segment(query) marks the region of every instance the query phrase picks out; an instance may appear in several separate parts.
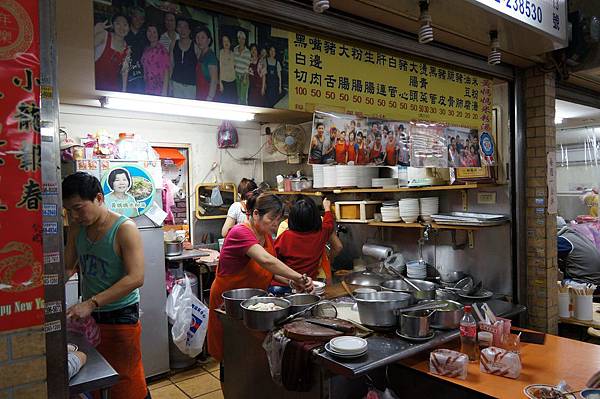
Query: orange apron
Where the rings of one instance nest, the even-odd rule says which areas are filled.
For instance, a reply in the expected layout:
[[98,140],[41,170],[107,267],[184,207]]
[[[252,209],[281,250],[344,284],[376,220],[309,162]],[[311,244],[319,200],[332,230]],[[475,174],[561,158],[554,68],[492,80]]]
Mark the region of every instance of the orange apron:
[[397,163],[396,154],[396,148],[395,144],[390,145],[389,143],[386,147],[386,163],[389,165],[395,166]]
[[139,321],[135,324],[98,324],[101,335],[101,343],[96,348],[102,355],[119,374],[119,382],[110,389],[110,397],[116,399],[142,399],[147,397],[147,389],[142,361],[141,350],[141,324]]
[[326,248],[325,250],[324,248],[322,258],[321,256],[320,268],[323,269],[324,273],[326,277],[326,283],[331,285],[332,281],[332,274],[330,261],[329,261]]
[[[216,277],[210,289],[209,312],[209,317],[207,337],[208,350],[212,357],[220,362],[223,358],[223,328],[221,323],[215,310],[220,307],[223,303],[222,293],[229,290],[243,288],[257,288],[266,290],[269,286],[273,278],[273,274],[260,266],[255,260],[251,259],[242,270],[234,274],[223,276],[219,275],[219,271],[217,267]],[[270,254],[275,256],[275,252],[272,240],[270,236],[265,235],[265,250]]]

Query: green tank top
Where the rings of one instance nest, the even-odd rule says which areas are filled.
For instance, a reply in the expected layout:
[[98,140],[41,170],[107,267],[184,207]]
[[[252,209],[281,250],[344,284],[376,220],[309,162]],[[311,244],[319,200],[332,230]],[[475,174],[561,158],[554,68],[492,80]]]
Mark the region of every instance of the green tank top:
[[[83,299],[86,300],[99,293],[111,287],[125,275],[125,271],[122,259],[115,253],[114,246],[115,239],[118,229],[129,218],[121,216],[106,233],[102,238],[95,242],[91,242],[87,236],[87,228],[82,227],[79,232],[76,243],[77,252],[79,259],[81,286]],[[96,311],[113,311],[133,304],[139,302],[139,289],[135,289],[124,297],[114,302],[102,306]]]

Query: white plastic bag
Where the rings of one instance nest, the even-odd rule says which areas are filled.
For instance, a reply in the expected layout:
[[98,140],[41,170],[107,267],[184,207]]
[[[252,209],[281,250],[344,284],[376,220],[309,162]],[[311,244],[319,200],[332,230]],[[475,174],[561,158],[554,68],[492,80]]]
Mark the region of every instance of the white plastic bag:
[[220,190],[218,186],[216,186],[212,189],[211,198],[211,205],[218,207],[220,207],[223,203],[222,194],[221,196]]
[[170,323],[173,324],[175,323],[175,320],[179,306],[179,297],[185,292],[185,288],[175,282],[172,289],[170,294],[167,298],[166,305],[166,312]]
[[[207,331],[209,312],[208,308],[193,294],[189,279],[186,275],[185,280],[185,289],[181,293],[181,287],[176,284],[171,295],[174,302],[171,306],[175,311],[174,323],[172,329],[172,337],[175,344],[181,352],[191,357],[197,356],[202,350]],[[169,302],[167,302],[167,312],[169,312]]]

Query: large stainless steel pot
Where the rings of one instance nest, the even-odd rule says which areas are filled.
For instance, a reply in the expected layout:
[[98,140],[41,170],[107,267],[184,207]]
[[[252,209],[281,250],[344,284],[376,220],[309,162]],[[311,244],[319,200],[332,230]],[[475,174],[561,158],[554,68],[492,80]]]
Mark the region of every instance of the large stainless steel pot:
[[397,325],[398,321],[397,310],[402,308],[406,308],[411,304],[412,298],[410,294],[400,292],[382,291],[378,292],[361,294],[356,300],[358,307],[359,317],[362,324],[374,327],[392,327]]
[[421,289],[421,291],[417,291],[402,279],[394,279],[392,280],[385,281],[380,284],[383,290],[389,291],[409,293],[416,301],[425,300],[431,300],[435,299],[437,285],[434,283],[422,280],[410,279],[415,285]]
[[297,313],[311,306],[320,301],[320,297],[318,295],[302,293],[298,294],[295,294],[285,297],[291,304],[291,309],[290,313],[293,314]]
[[183,252],[183,242],[181,241],[164,241],[165,256],[177,256],[182,254]]
[[261,289],[247,288],[242,288],[240,289],[236,289],[224,292],[222,295],[225,305],[225,310],[228,316],[232,318],[241,320],[243,317],[243,313],[240,304],[244,301],[251,298],[259,296],[266,296],[267,292]]
[[421,303],[426,304],[424,303],[433,304],[442,303],[447,304],[447,306],[436,310],[431,319],[431,327],[441,329],[454,329],[459,328],[459,325],[464,313],[464,308],[462,304],[458,302],[450,300],[434,300],[432,301],[422,301]]
[[[268,331],[275,327],[276,323],[281,320],[282,320],[290,314],[291,304],[288,300],[282,298],[272,297],[258,297],[244,300],[240,305],[242,309],[244,323],[247,328],[262,331]],[[282,307],[282,309],[273,311],[262,311],[249,309],[250,306],[258,303],[273,303],[278,306]]]
[[438,312],[437,311],[419,310],[420,311],[405,312],[400,314],[400,330],[402,334],[409,337],[418,338],[425,337],[430,334],[430,328],[431,316]]

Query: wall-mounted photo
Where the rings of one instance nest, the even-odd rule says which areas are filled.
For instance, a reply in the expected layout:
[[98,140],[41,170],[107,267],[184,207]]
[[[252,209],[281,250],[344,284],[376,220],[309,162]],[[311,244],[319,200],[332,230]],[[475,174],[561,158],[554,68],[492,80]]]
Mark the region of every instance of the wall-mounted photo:
[[107,170],[104,174],[101,182],[105,201],[107,208],[122,215],[132,218],[142,215],[148,210],[153,201],[155,193],[155,188],[149,172],[135,165],[124,165]]
[[410,145],[409,122],[369,119],[368,124],[367,134],[365,139],[366,145],[369,149],[369,156],[370,163],[382,164],[390,166],[401,165],[406,166],[410,165]]
[[349,115],[321,112],[315,112],[313,118],[313,127],[311,137],[309,160],[309,164],[346,164],[365,165],[369,163],[369,159],[368,148],[365,141],[367,125],[367,119]]
[[278,30],[264,24],[260,24],[198,8],[155,0],[95,0],[94,8],[95,86],[97,90],[135,93],[266,107],[288,108],[288,44],[287,33],[277,34]]
[[411,122],[410,133],[411,148],[410,167],[427,167],[444,168],[448,167],[448,150],[446,146],[445,127],[443,124],[420,122]]
[[477,167],[481,166],[481,161],[480,157],[478,133],[477,129],[472,129],[453,127],[448,127],[446,130],[446,143],[448,150],[448,167]]

